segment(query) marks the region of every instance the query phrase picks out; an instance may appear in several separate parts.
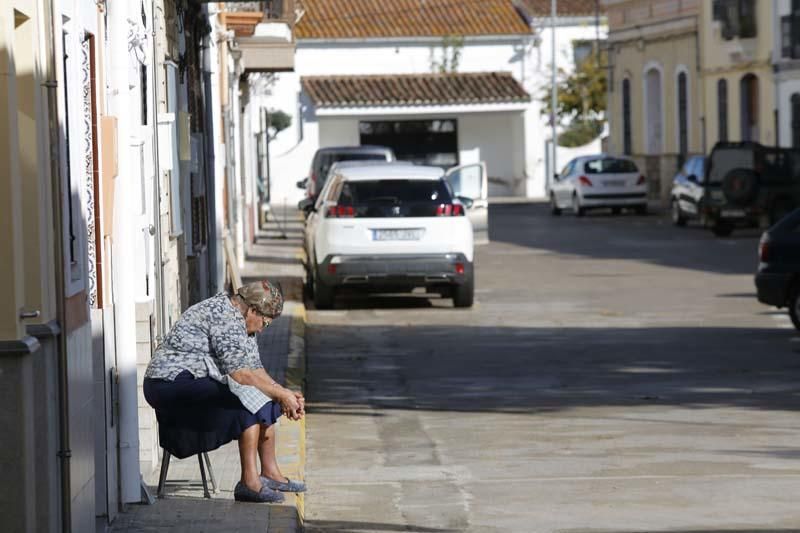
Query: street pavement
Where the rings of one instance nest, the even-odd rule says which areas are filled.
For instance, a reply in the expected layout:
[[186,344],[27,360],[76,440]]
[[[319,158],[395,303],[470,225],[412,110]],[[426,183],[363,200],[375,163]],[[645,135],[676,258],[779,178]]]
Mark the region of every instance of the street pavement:
[[306,527],[308,531],[531,532],[800,532],[800,341],[784,312],[757,303],[753,283],[759,233],[750,229],[719,240],[700,227],[673,228],[664,214],[644,216],[591,213],[585,217],[551,217],[543,203],[491,206],[491,243],[477,250],[476,306],[470,310],[454,309],[449,300],[412,296],[342,298],[333,311],[309,310],[307,329],[308,382]]

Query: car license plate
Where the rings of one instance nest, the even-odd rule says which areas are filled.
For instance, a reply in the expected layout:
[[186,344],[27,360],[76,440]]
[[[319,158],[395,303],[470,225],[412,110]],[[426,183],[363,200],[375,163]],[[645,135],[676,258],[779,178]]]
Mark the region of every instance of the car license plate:
[[745,210],[728,209],[724,209],[726,210],[721,210],[720,215],[727,218],[736,218],[745,216]]
[[424,232],[424,229],[374,229],[372,237],[374,241],[409,241],[420,240]]
[[604,185],[608,187],[620,187],[625,185],[625,181],[623,180],[609,180],[604,182]]

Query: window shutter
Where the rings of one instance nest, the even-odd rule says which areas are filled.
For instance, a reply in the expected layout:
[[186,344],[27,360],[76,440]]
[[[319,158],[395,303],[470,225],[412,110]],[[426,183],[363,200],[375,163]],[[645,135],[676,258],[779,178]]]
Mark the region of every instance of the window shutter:
[[781,57],[787,58],[792,57],[793,40],[794,30],[794,20],[793,16],[790,15],[781,17]]

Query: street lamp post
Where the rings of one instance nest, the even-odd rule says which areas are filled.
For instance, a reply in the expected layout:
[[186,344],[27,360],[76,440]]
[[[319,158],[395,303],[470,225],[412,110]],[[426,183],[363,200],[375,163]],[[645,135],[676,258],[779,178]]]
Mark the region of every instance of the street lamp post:
[[549,192],[551,179],[557,171],[557,131],[556,124],[557,84],[556,45],[556,28],[557,0],[551,0],[551,40],[552,52],[551,93],[551,112],[550,116],[551,126],[551,140],[552,158],[551,171],[545,180]]

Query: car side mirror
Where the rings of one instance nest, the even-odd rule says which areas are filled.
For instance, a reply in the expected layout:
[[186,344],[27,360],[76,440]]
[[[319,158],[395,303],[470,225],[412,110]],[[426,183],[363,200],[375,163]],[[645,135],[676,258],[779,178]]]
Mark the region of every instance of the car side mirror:
[[553,176],[554,181],[558,181],[559,179],[559,175],[558,173],[554,173]]
[[470,198],[463,196],[457,196],[457,198],[460,202],[462,204],[467,208],[471,208],[474,203],[474,200]]
[[305,189],[307,185],[308,181],[308,178],[304,178],[296,182],[296,184],[297,188],[301,189]]
[[302,210],[307,217],[310,213],[315,211],[314,203],[315,203],[313,199],[309,198],[306,198],[298,202],[298,209]]
[[700,182],[695,174],[692,174],[687,177],[687,179],[688,181],[696,184]]

